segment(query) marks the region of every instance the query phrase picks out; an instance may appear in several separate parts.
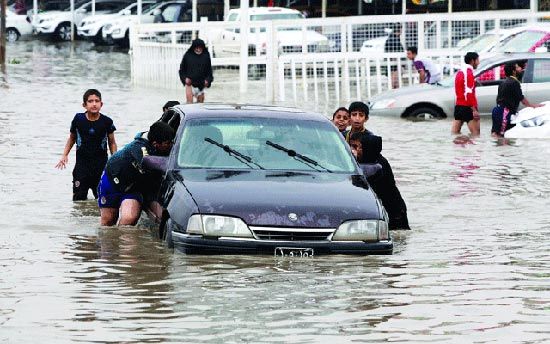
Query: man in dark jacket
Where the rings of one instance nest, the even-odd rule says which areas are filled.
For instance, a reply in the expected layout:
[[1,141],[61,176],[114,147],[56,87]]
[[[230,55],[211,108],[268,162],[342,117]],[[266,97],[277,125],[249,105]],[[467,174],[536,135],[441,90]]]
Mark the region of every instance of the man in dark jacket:
[[198,39],[193,40],[191,46],[184,55],[180,64],[179,75],[181,81],[185,87],[186,91],[186,99],[187,103],[193,103],[193,97],[197,97],[197,102],[203,103],[205,98],[204,91],[205,87],[210,87],[213,80],[212,70],[210,56],[203,40],[196,38]]
[[407,209],[406,204],[401,195],[397,187],[391,166],[386,158],[382,156],[381,152],[382,148],[382,138],[375,135],[363,132],[352,134],[351,140],[352,148],[356,151],[356,155],[357,160],[364,172],[369,183],[381,201],[388,214],[389,220],[389,229],[411,229],[408,222]]

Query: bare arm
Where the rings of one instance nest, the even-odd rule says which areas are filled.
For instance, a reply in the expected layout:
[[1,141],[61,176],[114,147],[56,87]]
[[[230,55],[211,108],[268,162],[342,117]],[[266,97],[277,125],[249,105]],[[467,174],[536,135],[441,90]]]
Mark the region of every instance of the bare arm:
[[524,97],[522,101],[521,101],[524,106],[529,107],[537,108],[538,107],[545,106],[541,104],[531,104],[528,100],[528,99]]
[[109,149],[112,156],[117,150],[117,146],[114,134],[114,132],[109,134],[108,135],[108,141]]
[[72,148],[76,141],[76,136],[74,133],[70,133],[70,134],[68,138],[61,158],[55,167],[59,169],[65,169],[68,162],[68,156]]
[[419,77],[419,81],[420,83],[424,83],[426,78],[426,74],[424,69],[419,69],[421,70],[418,70]]

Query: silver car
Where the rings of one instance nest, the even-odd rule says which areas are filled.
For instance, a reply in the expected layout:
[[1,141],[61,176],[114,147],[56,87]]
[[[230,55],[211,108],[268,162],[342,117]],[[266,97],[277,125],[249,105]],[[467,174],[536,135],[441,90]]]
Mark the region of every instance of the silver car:
[[[490,115],[493,107],[495,106],[498,86],[505,79],[503,66],[507,63],[526,60],[527,64],[522,81],[522,89],[525,96],[530,102],[535,103],[550,100],[550,53],[520,53],[516,54],[504,54],[482,61],[475,71],[476,81],[476,92],[480,115]],[[455,97],[454,86],[454,77],[450,77],[435,85],[419,84],[388,91],[375,96],[368,102],[370,109],[370,114],[374,116],[383,115],[391,115],[414,119],[429,119],[453,117]]]

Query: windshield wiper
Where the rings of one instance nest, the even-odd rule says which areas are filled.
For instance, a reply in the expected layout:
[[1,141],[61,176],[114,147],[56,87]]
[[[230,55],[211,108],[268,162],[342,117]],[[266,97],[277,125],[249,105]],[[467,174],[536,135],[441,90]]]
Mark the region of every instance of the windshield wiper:
[[260,165],[256,163],[252,160],[252,158],[237,151],[233,149],[227,145],[222,144],[208,137],[203,138],[205,141],[221,148],[231,156],[235,158],[239,161],[245,164],[251,168],[253,168],[252,164],[263,170],[264,168]]
[[307,166],[315,170],[320,172],[320,170],[314,167],[318,167],[330,173],[332,173],[333,172],[329,169],[321,165],[316,161],[291,149],[286,148],[278,144],[272,142],[268,140],[266,144],[274,148],[282,151],[288,154],[289,156],[294,158],[294,159],[303,163]]

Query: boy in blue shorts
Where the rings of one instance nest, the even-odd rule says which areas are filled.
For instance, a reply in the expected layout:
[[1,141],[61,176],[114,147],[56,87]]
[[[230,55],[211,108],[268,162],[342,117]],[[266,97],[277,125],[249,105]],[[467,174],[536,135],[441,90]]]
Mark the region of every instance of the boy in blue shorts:
[[87,111],[83,113],[77,113],[74,117],[71,124],[70,131],[62,156],[55,168],[62,169],[66,168],[68,161],[68,156],[74,144],[76,143],[76,162],[73,171],[73,201],[87,200],[88,190],[91,189],[94,196],[97,200],[97,189],[99,181],[107,160],[107,145],[112,155],[117,151],[114,133],[116,129],[111,118],[100,113],[101,108],[103,104],[101,98],[101,93],[95,89],[88,89],[83,96],[83,106]]
[[99,184],[99,198],[98,203],[101,215],[101,226],[114,226],[119,219],[119,225],[135,225],[140,217],[143,198],[142,193],[147,186],[150,176],[143,164],[143,158],[148,155],[168,155],[172,146],[174,137],[174,130],[166,123],[157,121],[150,128],[146,138],[140,132],[134,140],[112,156],[107,163]]

